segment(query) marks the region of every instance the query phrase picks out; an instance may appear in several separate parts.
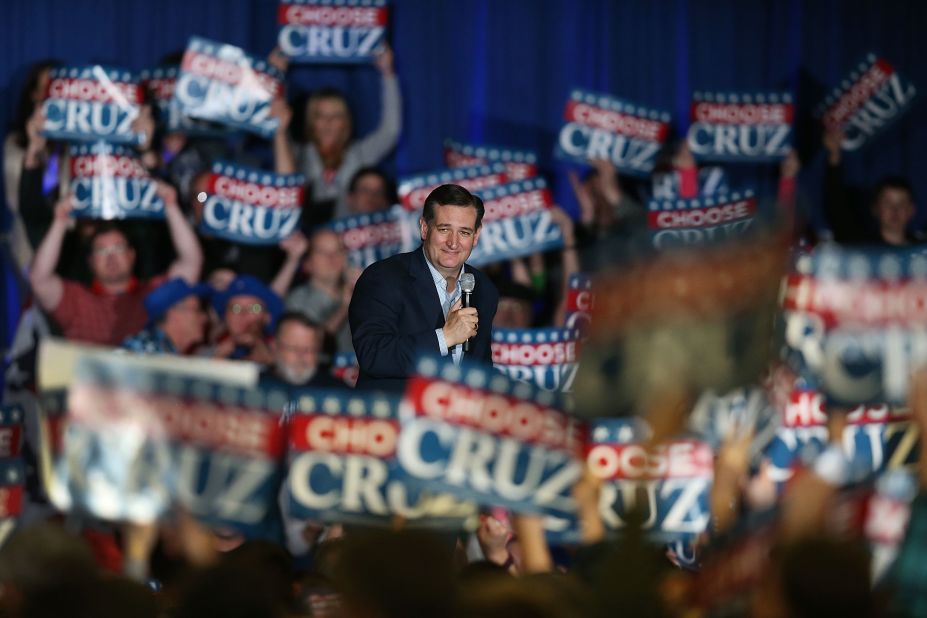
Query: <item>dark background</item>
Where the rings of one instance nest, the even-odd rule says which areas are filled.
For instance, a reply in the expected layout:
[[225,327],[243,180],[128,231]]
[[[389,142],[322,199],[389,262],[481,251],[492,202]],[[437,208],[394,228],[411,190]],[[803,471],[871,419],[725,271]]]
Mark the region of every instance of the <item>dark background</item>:
[[[800,185],[813,209],[816,205],[822,157],[810,110],[870,50],[884,57],[923,93],[927,86],[927,63],[920,48],[927,33],[927,3],[920,0],[871,1],[851,0],[478,0],[393,0],[390,37],[403,90],[405,124],[400,145],[385,167],[401,175],[443,167],[440,144],[445,137],[535,150],[558,199],[569,210],[575,209],[563,166],[552,158],[553,147],[568,91],[576,87],[612,94],[648,107],[670,111],[683,132],[693,90],[748,91],[790,90],[798,96],[797,140],[804,162]],[[166,53],[183,49],[192,34],[240,46],[258,56],[275,47],[277,0],[0,0],[0,121],[7,127],[28,65],[46,57],[72,64],[101,63],[134,69],[152,66]],[[918,196],[927,195],[925,105],[917,99],[912,110],[872,145],[847,159],[848,177],[857,184],[870,185],[887,172],[908,175]],[[355,134],[364,135],[375,124],[379,110],[379,80],[373,67],[299,66],[290,69],[290,96],[322,86],[335,86],[347,92],[355,115]],[[776,168],[739,169],[733,178],[738,185],[753,184],[763,193],[773,191]],[[5,318],[0,325],[0,339],[7,343],[18,305],[4,264]],[[924,222],[927,203],[923,198],[919,221]]]

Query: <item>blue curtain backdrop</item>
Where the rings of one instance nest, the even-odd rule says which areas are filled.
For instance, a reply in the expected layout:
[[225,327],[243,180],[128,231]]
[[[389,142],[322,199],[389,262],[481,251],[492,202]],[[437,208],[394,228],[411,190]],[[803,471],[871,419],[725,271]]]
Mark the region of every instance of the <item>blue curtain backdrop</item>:
[[[883,55],[923,92],[927,89],[927,66],[919,49],[927,24],[927,4],[921,0],[751,0],[459,0],[394,0],[390,35],[403,88],[405,125],[402,141],[387,167],[398,175],[441,167],[441,140],[448,137],[535,150],[560,202],[574,210],[563,165],[553,160],[552,149],[567,94],[574,86],[605,92],[672,113],[683,131],[692,90],[790,90],[798,94],[799,114],[806,111],[870,50]],[[155,64],[161,55],[183,48],[192,34],[238,45],[261,55],[276,45],[275,0],[1,0],[0,9],[0,120],[9,123],[27,66],[47,56],[75,64],[97,62],[137,69]],[[859,184],[871,184],[886,172],[908,175],[927,211],[925,104],[919,100],[905,118],[869,148],[847,160],[848,173]],[[297,67],[290,74],[291,93],[328,85],[348,91],[361,135],[377,122],[379,86],[374,68]],[[815,198],[822,161],[817,134],[802,134],[805,159],[801,185]],[[6,344],[18,305],[8,274],[3,281],[5,316],[0,332]],[[767,191],[772,190],[775,169],[748,170],[747,179]]]

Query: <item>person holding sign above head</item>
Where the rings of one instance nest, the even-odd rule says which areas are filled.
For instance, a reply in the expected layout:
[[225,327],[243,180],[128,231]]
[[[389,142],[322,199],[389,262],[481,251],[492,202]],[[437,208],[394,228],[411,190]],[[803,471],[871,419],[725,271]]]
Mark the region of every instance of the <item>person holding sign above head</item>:
[[[487,276],[464,264],[478,242],[484,207],[481,199],[459,185],[446,184],[434,189],[426,198],[420,223],[421,247],[414,251],[393,256],[371,265],[361,275],[355,287],[349,310],[349,321],[359,366],[357,388],[402,391],[419,355],[428,353],[450,357],[458,364],[464,355],[476,361],[491,363],[491,327],[498,303],[498,292]],[[473,292],[465,295],[462,289],[462,278],[472,273]]]
[[[303,173],[312,188],[312,198],[315,203],[334,203],[334,218],[341,218],[349,215],[347,196],[350,181],[361,168],[379,163],[396,145],[402,128],[401,97],[397,78],[394,72],[392,51],[387,45],[374,62],[382,77],[381,114],[377,128],[363,139],[351,141],[352,121],[346,98],[341,92],[328,88],[319,89],[309,97],[305,111],[306,129],[305,142],[295,147],[288,141],[287,130],[292,113],[282,101],[275,102],[274,114],[281,120],[274,138],[274,153],[277,172],[282,174]],[[274,64],[285,69],[285,62],[278,55]]]
[[[113,224],[105,223],[97,227],[90,241],[89,265],[94,279],[91,286],[64,280],[55,273],[62,245],[71,221],[72,200],[70,194],[66,194],[57,203],[53,222],[37,250],[30,276],[30,283],[38,303],[58,325],[66,338],[82,342],[114,346],[143,328],[148,320],[143,301],[146,295],[166,279],[162,275],[142,282],[133,276],[136,252],[123,230]],[[177,257],[166,273],[168,279],[179,277],[191,284],[198,280],[202,263],[202,253],[194,233],[180,209],[176,191],[168,183],[158,182],[157,192],[164,203],[164,214]]]

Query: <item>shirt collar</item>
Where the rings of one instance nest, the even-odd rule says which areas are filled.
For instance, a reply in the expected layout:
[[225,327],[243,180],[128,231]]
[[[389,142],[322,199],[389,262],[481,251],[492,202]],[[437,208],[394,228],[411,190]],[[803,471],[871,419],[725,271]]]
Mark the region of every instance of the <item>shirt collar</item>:
[[[425,261],[436,285],[442,285],[444,290],[446,290],[446,279],[435,267],[430,261],[427,254],[422,248],[422,250]],[[456,285],[459,286],[460,276],[464,271],[465,264],[462,264],[456,280]]]

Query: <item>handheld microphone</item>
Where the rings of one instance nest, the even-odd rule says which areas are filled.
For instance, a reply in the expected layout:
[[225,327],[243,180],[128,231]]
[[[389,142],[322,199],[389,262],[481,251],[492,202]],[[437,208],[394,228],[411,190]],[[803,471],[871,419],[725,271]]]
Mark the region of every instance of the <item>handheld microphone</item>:
[[[473,274],[464,272],[460,277],[460,284],[463,295],[463,307],[470,307],[471,295],[475,288],[475,278]],[[470,339],[467,339],[464,343],[463,351],[467,354],[470,350]]]

